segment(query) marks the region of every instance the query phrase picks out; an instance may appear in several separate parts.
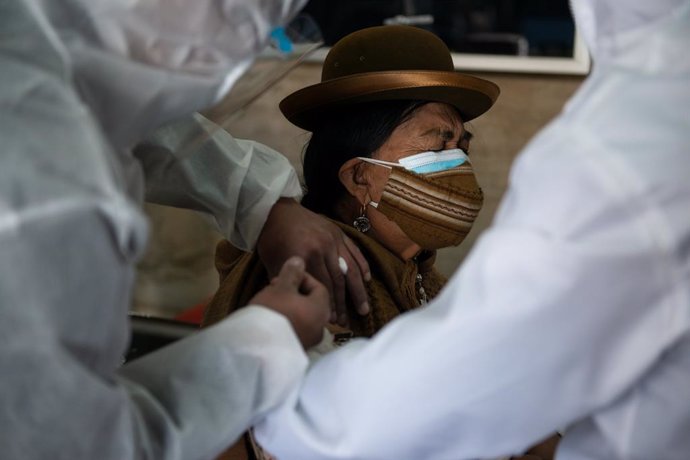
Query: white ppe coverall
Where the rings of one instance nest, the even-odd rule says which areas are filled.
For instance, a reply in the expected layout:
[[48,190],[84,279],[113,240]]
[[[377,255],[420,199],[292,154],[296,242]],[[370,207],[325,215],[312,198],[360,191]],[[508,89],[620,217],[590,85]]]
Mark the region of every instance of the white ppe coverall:
[[594,58],[594,69],[561,114],[520,153],[511,172],[509,187],[495,220],[441,294],[426,308],[399,317],[371,339],[356,341],[316,361],[288,400],[256,427],[257,440],[280,459],[364,459],[447,460],[486,458],[519,453],[557,430],[565,430],[556,457],[560,460],[688,460],[690,450],[690,0],[572,0],[572,9]]
[[[183,139],[214,129],[203,117],[179,119],[214,102],[231,86],[264,44],[272,27],[286,22],[305,2],[286,0],[200,0],[192,2],[169,0],[0,0],[0,457],[4,459],[209,459],[231,443],[255,418],[277,403],[297,380],[306,365],[299,342],[284,317],[257,305],[205,332],[120,368],[130,335],[127,317],[135,263],[144,250],[148,227],[140,208],[144,194],[156,202],[193,208],[212,216],[235,245],[246,248],[254,244],[272,205],[281,196],[298,196],[300,191],[295,173],[283,157],[261,145],[233,139],[223,131],[213,132],[195,155],[182,159],[174,155]],[[168,121],[176,123],[157,132],[133,154],[133,145],[159,125]]]

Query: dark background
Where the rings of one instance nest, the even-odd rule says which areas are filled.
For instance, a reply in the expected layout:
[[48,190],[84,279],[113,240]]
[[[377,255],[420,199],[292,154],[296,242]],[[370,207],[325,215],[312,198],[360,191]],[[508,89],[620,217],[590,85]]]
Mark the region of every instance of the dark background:
[[574,41],[574,25],[567,0],[408,0],[402,1],[380,0],[311,0],[303,11],[312,16],[319,25],[327,46],[333,45],[338,39],[358,29],[384,24],[384,20],[401,15],[411,18],[427,15],[433,17],[433,24],[414,24],[438,34],[454,52],[505,55],[549,56],[554,57],[572,57]]

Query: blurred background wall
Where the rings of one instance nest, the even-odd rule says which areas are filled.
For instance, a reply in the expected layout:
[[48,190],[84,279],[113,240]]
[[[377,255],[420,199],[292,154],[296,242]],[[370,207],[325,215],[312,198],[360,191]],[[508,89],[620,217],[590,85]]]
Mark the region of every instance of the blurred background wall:
[[[441,250],[436,263],[441,271],[449,275],[457,268],[482,232],[490,223],[508,183],[509,169],[516,155],[529,140],[557,114],[582,81],[582,77],[521,74],[474,74],[499,84],[501,94],[495,106],[486,114],[468,125],[474,136],[471,149],[471,158],[485,195],[484,207],[470,235],[459,247]],[[148,252],[139,265],[139,273],[133,300],[133,310],[161,316],[171,316],[208,298],[216,289],[218,282],[213,263],[214,248],[220,236],[208,222],[193,212],[148,204],[146,210],[151,220],[152,230]],[[309,137],[308,133],[292,125],[284,119],[278,108],[279,101],[294,90],[319,82],[321,68],[319,64],[308,63],[298,67],[231,121],[227,130],[236,137],[253,139],[264,143],[286,155],[297,170],[301,171],[301,152]]]

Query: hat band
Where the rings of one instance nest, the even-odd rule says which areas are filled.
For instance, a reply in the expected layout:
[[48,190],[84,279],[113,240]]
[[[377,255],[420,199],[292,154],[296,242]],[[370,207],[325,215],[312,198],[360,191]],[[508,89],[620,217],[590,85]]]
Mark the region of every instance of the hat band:
[[[300,90],[285,98],[282,105],[286,112],[297,113],[310,110],[323,104],[323,94],[337,94],[337,101],[341,102],[387,91],[417,88],[440,87],[450,87],[454,88],[460,86],[466,90],[474,91],[488,95],[492,100],[496,99],[499,92],[498,87],[484,80],[455,72],[401,70],[403,71],[390,71],[372,72],[340,77],[335,79],[322,82]],[[299,101],[299,110],[289,110],[293,102]]]

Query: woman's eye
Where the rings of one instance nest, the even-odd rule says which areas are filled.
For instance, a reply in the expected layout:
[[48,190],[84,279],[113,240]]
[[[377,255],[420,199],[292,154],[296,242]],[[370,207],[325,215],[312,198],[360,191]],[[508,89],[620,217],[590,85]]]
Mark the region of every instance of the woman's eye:
[[458,147],[465,151],[469,156],[469,154],[470,142],[473,136],[473,134],[472,133],[468,131],[464,131],[464,132],[458,143]]

